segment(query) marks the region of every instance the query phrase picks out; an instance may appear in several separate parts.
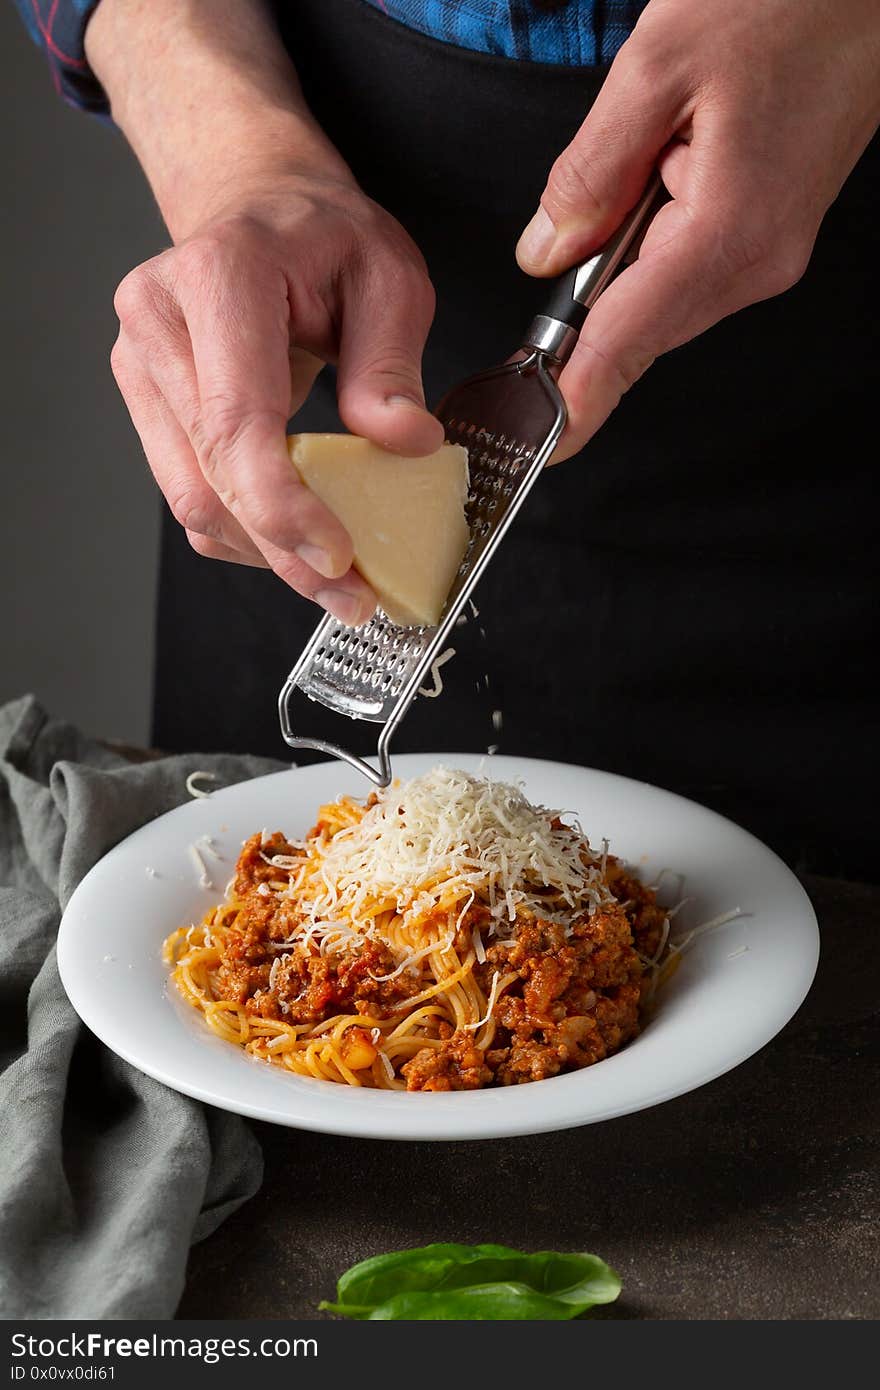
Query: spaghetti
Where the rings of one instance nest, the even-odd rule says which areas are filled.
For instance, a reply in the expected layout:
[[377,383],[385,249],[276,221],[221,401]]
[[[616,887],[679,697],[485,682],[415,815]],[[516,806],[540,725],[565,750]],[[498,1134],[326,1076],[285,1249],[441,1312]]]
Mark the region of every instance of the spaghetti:
[[666,959],[669,918],[648,889],[603,848],[594,852],[578,824],[527,801],[520,788],[437,767],[430,773],[359,801],[347,796],[320,808],[317,824],[302,841],[262,832],[245,841],[227,897],[198,924],[179,928],[164,943],[176,986],[220,1037],[273,1064],[316,1079],[386,1089],[440,1091],[533,1081],[590,1065],[622,1046],[639,1032],[640,1017]]

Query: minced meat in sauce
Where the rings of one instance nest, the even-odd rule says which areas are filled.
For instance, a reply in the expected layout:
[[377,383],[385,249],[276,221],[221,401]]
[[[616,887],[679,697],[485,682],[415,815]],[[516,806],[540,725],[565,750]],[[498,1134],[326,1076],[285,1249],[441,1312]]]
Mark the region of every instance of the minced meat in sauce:
[[381,1018],[421,986],[402,975],[391,981],[371,978],[392,974],[397,962],[388,948],[380,942],[367,941],[327,958],[300,945],[281,948],[302,920],[294,900],[258,892],[261,884],[279,880],[289,872],[268,862],[274,856],[297,858],[298,851],[278,833],[264,840],[259,833],[245,843],[237,865],[234,890],[242,905],[226,931],[216,983],[222,996],[243,1005],[247,1013],[292,1024],[313,1024],[339,1013],[362,1013]]
[[[476,1046],[474,1033],[440,1024],[440,1045],[421,1049],[400,1070],[410,1091],[451,1091],[537,1081],[593,1064],[622,1047],[638,1033],[647,984],[645,965],[659,949],[665,914],[655,903],[654,894],[609,855],[605,877],[615,900],[577,918],[569,928],[537,918],[520,918],[512,944],[485,938],[486,961],[474,966],[474,976],[488,998],[495,974],[511,976],[494,1007],[495,1033],[486,1049]],[[358,1013],[381,1019],[390,1016],[423,987],[419,976],[405,971],[391,980],[396,960],[384,943],[367,940],[326,957],[304,945],[282,948],[300,922],[295,900],[259,888],[290,872],[268,862],[274,855],[296,858],[301,852],[278,834],[265,838],[258,834],[246,842],[237,865],[234,891],[242,905],[226,928],[217,981],[218,991],[254,1016],[308,1026],[337,1014]],[[470,931],[490,925],[488,910],[475,904],[464,917],[456,944],[466,944]]]

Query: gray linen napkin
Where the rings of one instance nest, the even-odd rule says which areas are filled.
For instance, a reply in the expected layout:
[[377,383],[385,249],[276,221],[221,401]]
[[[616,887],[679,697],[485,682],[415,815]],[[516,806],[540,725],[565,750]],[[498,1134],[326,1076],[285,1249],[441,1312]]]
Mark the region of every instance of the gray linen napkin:
[[108,849],[139,826],[187,799],[184,779],[197,768],[211,770],[227,785],[280,767],[268,759],[218,755],[173,756],[136,766],[64,724],[51,721],[31,696],[0,707],[0,1318],[171,1318],[182,1292],[189,1245],[209,1234],[260,1186],[263,1160],[257,1142],[242,1120],[173,1092],[108,1052],[79,1021],[63,990],[56,965],[55,942],[61,912],[81,878]]

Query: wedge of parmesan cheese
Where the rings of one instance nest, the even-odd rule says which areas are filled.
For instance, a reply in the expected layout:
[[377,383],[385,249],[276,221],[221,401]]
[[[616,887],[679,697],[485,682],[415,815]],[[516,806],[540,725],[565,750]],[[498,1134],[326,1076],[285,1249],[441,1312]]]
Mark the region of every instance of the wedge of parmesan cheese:
[[464,511],[468,488],[468,458],[462,446],[444,444],[435,454],[414,459],[391,453],[357,435],[301,434],[288,437],[290,459],[305,484],[316,494],[347,529],[354,544],[354,565],[375,591],[383,609],[393,623],[408,626],[437,624],[468,544],[469,532]]

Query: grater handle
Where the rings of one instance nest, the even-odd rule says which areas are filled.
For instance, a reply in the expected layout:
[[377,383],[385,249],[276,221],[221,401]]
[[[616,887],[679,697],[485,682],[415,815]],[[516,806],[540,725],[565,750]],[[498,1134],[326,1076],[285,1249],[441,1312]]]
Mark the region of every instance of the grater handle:
[[307,748],[325,753],[347,763],[365,776],[381,789],[390,784],[392,776],[389,749],[390,740],[401,718],[401,713],[387,722],[377,743],[377,767],[339,745],[322,739],[297,736],[291,723],[290,702],[297,688],[295,679],[297,672],[296,667],[287,679],[279,694],[278,705],[279,719],[283,738],[290,747]]
[[593,256],[563,274],[556,282],[551,296],[542,313],[533,322],[522,346],[540,348],[561,363],[566,361],[572,350],[589,311],[600,295],[636,252],[643,236],[654,216],[668,197],[659,175],[655,175],[639,202],[617,230]]

